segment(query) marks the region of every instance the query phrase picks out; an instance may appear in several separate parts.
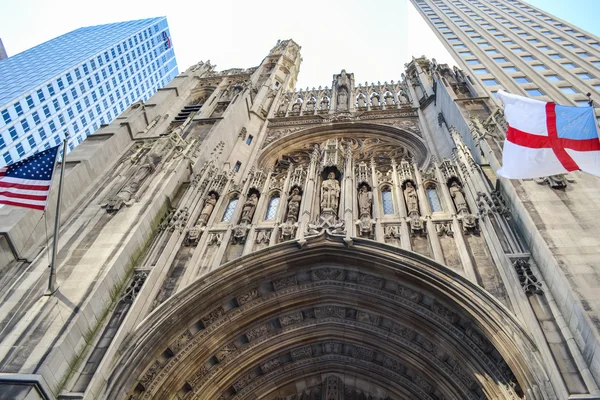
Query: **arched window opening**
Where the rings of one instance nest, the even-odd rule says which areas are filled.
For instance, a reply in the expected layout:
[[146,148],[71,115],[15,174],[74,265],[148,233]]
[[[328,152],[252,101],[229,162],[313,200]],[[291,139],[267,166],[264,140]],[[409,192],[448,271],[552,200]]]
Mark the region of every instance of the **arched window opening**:
[[275,220],[277,213],[280,201],[280,197],[279,194],[274,194],[269,201],[265,219],[266,220],[270,221]]
[[436,187],[428,187],[426,190],[427,195],[431,208],[433,212],[438,212],[442,211],[441,203],[436,189],[434,188]]
[[382,191],[382,199],[383,209],[384,215],[394,214],[393,198],[392,193],[390,189],[386,187]]
[[228,204],[222,219],[221,222],[229,222],[231,221],[236,207],[239,199],[237,197],[231,199]]

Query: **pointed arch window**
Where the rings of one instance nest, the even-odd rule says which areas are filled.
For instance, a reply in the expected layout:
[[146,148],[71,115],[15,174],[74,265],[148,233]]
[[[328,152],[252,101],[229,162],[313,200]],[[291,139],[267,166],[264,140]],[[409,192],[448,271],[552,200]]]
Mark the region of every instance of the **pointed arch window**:
[[229,222],[233,219],[233,214],[238,203],[239,199],[237,197],[231,199],[228,204],[222,219],[221,222]]
[[269,221],[275,220],[280,202],[280,198],[279,194],[274,194],[269,201],[268,205],[265,219]]
[[431,208],[433,212],[438,212],[442,211],[441,203],[436,189],[435,187],[428,187],[426,190],[427,195]]
[[382,202],[384,215],[387,215],[394,214],[393,197],[390,188],[387,187],[382,190]]

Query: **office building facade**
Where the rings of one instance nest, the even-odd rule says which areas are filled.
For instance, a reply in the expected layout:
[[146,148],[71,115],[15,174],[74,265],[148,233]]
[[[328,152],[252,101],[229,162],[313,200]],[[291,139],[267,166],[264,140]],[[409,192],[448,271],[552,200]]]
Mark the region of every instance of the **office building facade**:
[[593,99],[600,100],[600,38],[546,12],[519,0],[410,0],[463,70],[467,71],[482,85],[483,93],[494,94],[501,88],[516,94],[566,105],[588,106],[587,93],[591,93]]
[[109,123],[135,101],[146,100],[178,74],[177,65],[166,18],[160,17],[81,28],[0,61],[0,76],[3,82],[0,86],[0,165],[10,164],[36,151],[61,143],[66,130],[69,134],[69,152],[102,125]]

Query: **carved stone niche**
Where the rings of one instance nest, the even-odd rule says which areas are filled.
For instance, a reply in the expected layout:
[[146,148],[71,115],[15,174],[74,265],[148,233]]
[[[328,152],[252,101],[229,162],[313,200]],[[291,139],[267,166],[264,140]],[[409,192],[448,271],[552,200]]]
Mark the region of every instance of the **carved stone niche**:
[[232,244],[244,244],[246,240],[250,227],[258,202],[261,193],[255,189],[251,189],[248,193],[242,209],[242,214],[239,223],[233,227],[231,241]]
[[359,235],[363,237],[371,238],[373,237],[375,221],[372,218],[372,210],[373,198],[370,186],[365,182],[360,182],[358,190],[358,201],[359,211],[358,209],[359,218],[356,223]]
[[201,236],[205,229],[209,219],[219,198],[219,194],[214,191],[210,191],[204,201],[203,207],[199,216],[194,226],[188,231],[184,240],[184,246],[196,246],[199,241]]

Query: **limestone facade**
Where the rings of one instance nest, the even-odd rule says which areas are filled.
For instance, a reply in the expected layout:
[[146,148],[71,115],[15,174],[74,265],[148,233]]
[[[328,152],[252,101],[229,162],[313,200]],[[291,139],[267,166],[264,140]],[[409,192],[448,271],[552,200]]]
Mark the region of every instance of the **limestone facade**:
[[[0,398],[179,399],[536,399],[599,399],[600,368],[593,273],[594,253],[581,251],[593,240],[595,226],[579,214],[598,187],[597,179],[580,174],[529,181],[501,181],[494,175],[504,137],[503,111],[473,86],[466,74],[422,57],[407,64],[400,82],[359,83],[351,72],[334,73],[331,86],[300,90],[295,85],[301,60],[299,45],[292,40],[279,41],[257,67],[219,71],[209,62],[201,62],[184,72],[147,102],[136,104],[68,154],[58,271],[59,290],[53,296],[41,297],[47,277],[44,226],[39,213],[3,208],[0,343]],[[578,269],[587,262],[589,273],[583,280]],[[569,254],[559,237],[573,243]],[[579,238],[568,237],[577,224]]]

